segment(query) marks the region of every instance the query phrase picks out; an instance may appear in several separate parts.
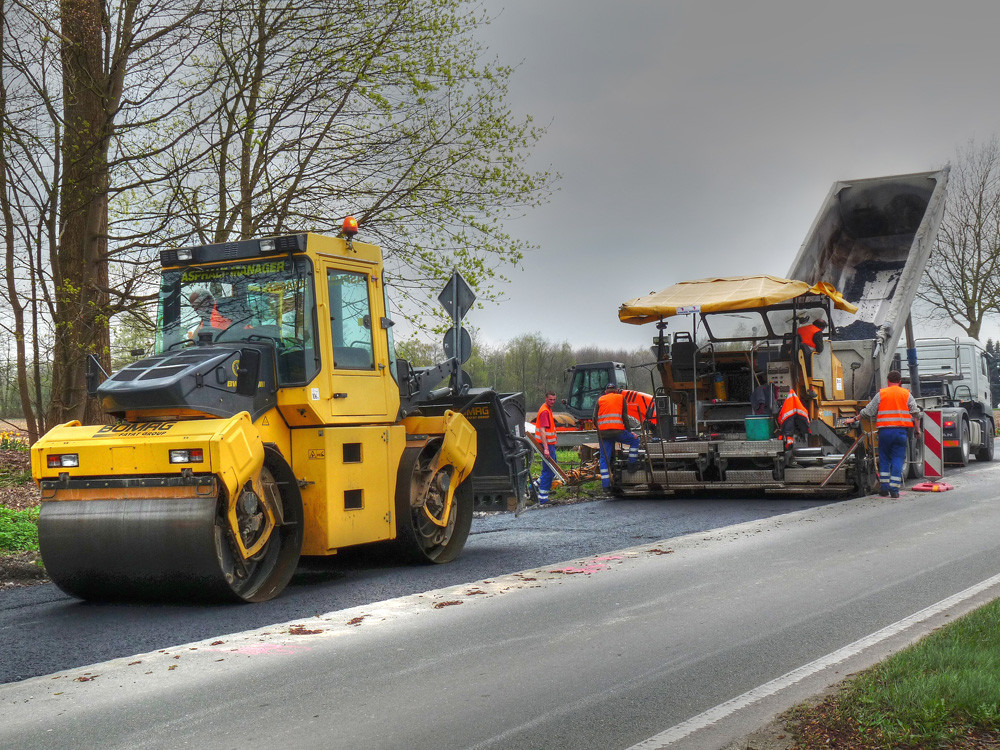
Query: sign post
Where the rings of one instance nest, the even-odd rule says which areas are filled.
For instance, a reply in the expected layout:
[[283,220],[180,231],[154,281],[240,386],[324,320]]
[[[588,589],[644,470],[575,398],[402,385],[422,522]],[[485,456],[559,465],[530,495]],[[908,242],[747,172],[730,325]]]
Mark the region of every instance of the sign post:
[[446,355],[457,359],[457,365],[452,384],[456,389],[461,389],[468,379],[459,367],[471,356],[471,338],[468,333],[462,326],[462,320],[476,298],[475,293],[456,268],[451,278],[438,297],[439,302],[452,318],[453,325],[445,335],[443,344]]

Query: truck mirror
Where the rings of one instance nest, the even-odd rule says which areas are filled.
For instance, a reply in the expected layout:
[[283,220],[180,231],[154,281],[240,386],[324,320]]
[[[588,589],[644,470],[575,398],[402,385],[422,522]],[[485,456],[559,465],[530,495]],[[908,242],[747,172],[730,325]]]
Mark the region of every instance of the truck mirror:
[[257,391],[259,379],[261,360],[261,352],[256,349],[246,348],[240,350],[239,364],[237,369],[236,394],[244,396],[254,396]]

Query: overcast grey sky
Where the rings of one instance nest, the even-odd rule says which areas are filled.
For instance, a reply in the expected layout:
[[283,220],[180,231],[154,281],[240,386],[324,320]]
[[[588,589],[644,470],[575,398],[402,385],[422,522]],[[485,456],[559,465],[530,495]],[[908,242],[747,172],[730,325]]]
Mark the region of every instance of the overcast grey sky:
[[[984,1],[875,0],[816,3],[804,0],[484,0],[497,19],[480,36],[501,61],[519,65],[509,91],[514,111],[550,125],[533,165],[562,173],[553,201],[507,227],[541,246],[515,271],[505,300],[470,313],[469,322],[493,345],[524,333],[539,332],[551,341],[633,348],[649,345],[655,327],[619,324],[616,310],[623,301],[686,279],[756,273],[785,274],[833,181],[936,169],[954,159],[957,147],[1000,131],[1000,2]],[[545,292],[555,295],[555,313],[542,320]]]

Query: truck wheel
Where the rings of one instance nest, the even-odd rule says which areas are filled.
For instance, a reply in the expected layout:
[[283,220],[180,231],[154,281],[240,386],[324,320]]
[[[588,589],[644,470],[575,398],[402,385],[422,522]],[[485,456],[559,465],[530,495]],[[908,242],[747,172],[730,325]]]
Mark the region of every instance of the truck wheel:
[[995,437],[993,423],[987,422],[984,426],[983,430],[984,434],[984,442],[975,455],[978,462],[988,462],[993,460],[994,456]]
[[907,469],[906,478],[911,479],[922,479],[924,476],[924,461],[923,456],[924,444],[922,432],[920,435],[915,434],[911,434],[908,444],[907,457]]
[[969,464],[970,456],[970,447],[971,443],[969,423],[963,419],[960,434],[960,444],[958,450],[957,459],[956,463],[964,467]]
[[438,526],[428,516],[427,511],[439,518],[442,513],[451,477],[449,467],[444,467],[431,478],[425,497],[415,499],[414,494],[425,478],[432,455],[415,448],[406,450],[402,458],[397,479],[395,503],[396,511],[397,537],[394,544],[397,555],[410,562],[429,563],[447,563],[458,557],[465,545],[472,523],[474,499],[470,477],[455,489],[452,508],[446,526]]

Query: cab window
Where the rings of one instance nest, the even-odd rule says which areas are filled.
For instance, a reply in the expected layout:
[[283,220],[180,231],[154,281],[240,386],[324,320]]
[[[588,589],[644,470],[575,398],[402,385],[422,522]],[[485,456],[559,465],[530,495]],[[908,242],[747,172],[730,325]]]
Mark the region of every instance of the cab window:
[[577,370],[574,375],[569,394],[568,401],[569,405],[579,410],[590,411],[594,408],[598,399],[603,393],[609,381],[608,372],[604,369],[593,369],[589,370]]
[[365,274],[330,270],[328,276],[334,368],[341,370],[374,370],[374,357],[368,279]]
[[199,344],[235,344],[239,342],[271,342],[276,349],[278,385],[299,385],[309,382],[320,371],[315,346],[315,309],[312,267],[307,259],[270,258],[266,260],[255,259],[233,263],[163,270],[157,316],[156,351],[162,353]]

